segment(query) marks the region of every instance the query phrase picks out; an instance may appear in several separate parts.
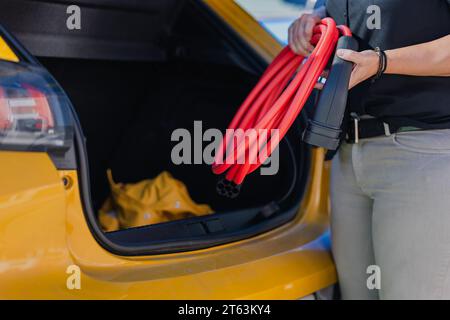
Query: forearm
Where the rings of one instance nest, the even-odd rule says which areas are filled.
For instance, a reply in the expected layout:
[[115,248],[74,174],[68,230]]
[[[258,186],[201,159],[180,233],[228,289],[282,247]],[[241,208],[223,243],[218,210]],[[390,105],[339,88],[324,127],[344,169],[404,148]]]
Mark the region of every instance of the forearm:
[[417,76],[450,76],[450,35],[449,35],[442,38],[429,42],[412,46],[396,49],[386,51],[388,61],[388,65],[385,73],[390,74],[395,74]]
[[313,11],[313,15],[314,14],[318,16],[323,19],[324,18],[325,18],[327,14],[326,13],[326,7],[324,6],[322,6],[318,8]]

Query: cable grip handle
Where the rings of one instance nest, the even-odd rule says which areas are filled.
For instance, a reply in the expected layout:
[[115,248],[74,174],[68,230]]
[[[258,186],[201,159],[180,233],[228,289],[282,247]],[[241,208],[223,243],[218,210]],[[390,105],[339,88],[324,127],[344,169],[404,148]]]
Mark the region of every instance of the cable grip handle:
[[[346,110],[349,82],[353,67],[353,63],[342,59],[335,55],[332,64],[328,78],[320,94],[319,100],[316,106],[313,118],[309,120],[303,135],[303,139],[306,143],[331,150],[335,150],[338,148],[342,134],[342,125]],[[350,49],[356,51],[358,50],[358,43],[353,37],[347,36],[341,36],[337,43],[337,49]]]

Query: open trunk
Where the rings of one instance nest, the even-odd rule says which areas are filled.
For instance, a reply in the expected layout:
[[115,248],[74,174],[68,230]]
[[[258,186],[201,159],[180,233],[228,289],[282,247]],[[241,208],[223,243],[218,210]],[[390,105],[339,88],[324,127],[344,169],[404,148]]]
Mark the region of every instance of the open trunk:
[[[211,215],[107,233],[106,238],[124,248],[134,248],[129,252],[118,252],[122,254],[142,254],[188,250],[211,246],[252,236],[279,226],[295,217],[306,183],[309,150],[301,142],[302,118],[281,143],[279,171],[276,175],[264,176],[255,171],[245,182],[237,199],[230,199],[217,195],[216,188],[217,179],[208,164],[174,165],[171,159],[171,151],[176,143],[170,140],[174,129],[183,128],[193,133],[195,121],[202,121],[203,131],[209,128],[225,129],[242,101],[257,81],[265,66],[258,56],[216,17],[197,1],[180,1],[175,5],[167,7],[168,2],[152,1],[148,3],[161,3],[161,13],[155,17],[155,10],[131,7],[123,8],[125,1],[105,0],[98,6],[86,6],[87,17],[100,17],[114,25],[110,20],[120,16],[122,20],[116,20],[122,27],[123,38],[102,29],[97,50],[88,33],[84,36],[90,49],[85,52],[77,49],[84,44],[78,37],[75,42],[70,36],[59,36],[67,45],[53,51],[44,45],[29,41],[30,51],[39,55],[39,59],[66,91],[74,106],[80,121],[86,141],[90,181],[80,181],[90,184],[90,199],[85,197],[92,205],[86,206],[88,216],[94,216],[110,193],[105,171],[111,167],[115,181],[129,183],[155,177],[165,169],[185,183],[194,202],[209,204],[216,212]],[[159,21],[165,28],[142,30],[146,22],[145,18]],[[30,31],[19,30],[17,37],[22,36],[26,46]],[[95,19],[89,22],[89,32],[97,36]],[[108,47],[117,49],[121,54],[109,51]],[[132,43],[124,38],[132,34]],[[136,22],[137,17],[142,18],[142,25]]]

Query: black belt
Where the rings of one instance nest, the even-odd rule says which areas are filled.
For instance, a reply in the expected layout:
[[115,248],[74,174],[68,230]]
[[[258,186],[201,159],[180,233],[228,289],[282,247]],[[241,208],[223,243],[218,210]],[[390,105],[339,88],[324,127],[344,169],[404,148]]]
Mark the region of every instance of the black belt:
[[350,123],[348,127],[347,132],[346,141],[349,143],[358,143],[360,139],[364,139],[376,137],[381,136],[389,136],[394,133],[403,132],[424,130],[416,127],[409,127],[405,126],[397,127],[390,124],[386,123],[379,119],[375,118],[363,119],[354,113],[352,113]]

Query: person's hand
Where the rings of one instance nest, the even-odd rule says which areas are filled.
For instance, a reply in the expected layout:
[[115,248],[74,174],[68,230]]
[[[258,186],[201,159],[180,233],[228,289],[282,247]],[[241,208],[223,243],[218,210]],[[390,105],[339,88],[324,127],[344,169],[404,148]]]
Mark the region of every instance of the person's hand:
[[354,63],[354,67],[351,76],[349,85],[349,89],[350,89],[362,82],[372,77],[377,73],[379,65],[379,57],[377,53],[373,50],[369,50],[358,52],[346,49],[339,49],[336,54],[342,59],[349,61]]
[[288,42],[291,50],[297,54],[304,56],[308,56],[314,49],[314,48],[310,43],[313,33],[314,26],[321,21],[321,17],[316,13],[310,14],[304,14],[298,19],[293,22],[290,26],[288,32]]

